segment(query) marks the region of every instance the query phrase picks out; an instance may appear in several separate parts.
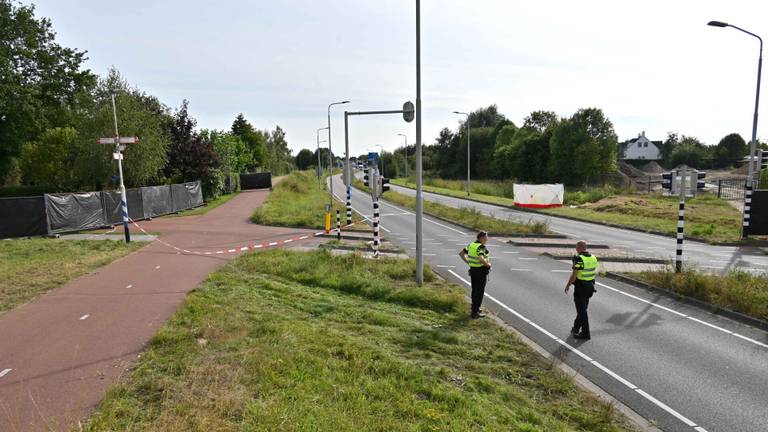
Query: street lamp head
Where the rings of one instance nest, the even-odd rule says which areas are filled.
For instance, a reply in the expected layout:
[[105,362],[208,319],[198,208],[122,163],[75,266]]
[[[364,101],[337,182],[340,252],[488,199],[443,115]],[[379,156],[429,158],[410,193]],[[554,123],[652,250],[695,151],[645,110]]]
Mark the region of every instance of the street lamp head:
[[730,25],[728,24],[723,22],[717,21],[710,21],[707,25],[715,27],[727,27]]
[[347,104],[351,102],[348,100],[346,100],[339,103],[343,104]]
[[402,133],[399,133],[396,135],[406,137],[406,135]]

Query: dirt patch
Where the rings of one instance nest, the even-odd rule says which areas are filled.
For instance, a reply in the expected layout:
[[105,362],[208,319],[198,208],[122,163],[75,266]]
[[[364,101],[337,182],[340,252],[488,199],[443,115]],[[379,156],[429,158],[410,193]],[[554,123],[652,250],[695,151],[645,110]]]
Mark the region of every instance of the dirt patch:
[[655,161],[651,161],[644,165],[640,168],[643,172],[650,174],[660,174],[666,171]]

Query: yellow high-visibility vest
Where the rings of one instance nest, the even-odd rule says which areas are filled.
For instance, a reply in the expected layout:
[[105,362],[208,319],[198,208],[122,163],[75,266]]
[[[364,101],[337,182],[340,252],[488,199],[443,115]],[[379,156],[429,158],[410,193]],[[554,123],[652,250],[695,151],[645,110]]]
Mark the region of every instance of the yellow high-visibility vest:
[[[467,248],[467,257],[470,267],[484,267],[484,264],[480,261],[479,256],[480,256],[479,249],[482,245],[482,243],[475,241],[470,244]],[[486,248],[486,253],[483,254],[486,258],[487,261],[489,261],[489,253]]]
[[584,255],[580,255],[583,265],[583,267],[577,270],[577,279],[583,281],[594,281],[597,273],[598,259],[593,255],[588,256]]

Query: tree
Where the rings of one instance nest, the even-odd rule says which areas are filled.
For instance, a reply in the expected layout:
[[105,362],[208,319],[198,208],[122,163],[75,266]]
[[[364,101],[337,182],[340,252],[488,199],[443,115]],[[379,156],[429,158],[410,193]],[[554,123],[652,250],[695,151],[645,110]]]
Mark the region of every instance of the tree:
[[546,131],[550,131],[557,125],[559,118],[554,112],[548,111],[533,111],[529,116],[524,119],[523,128],[533,130],[542,133]]
[[88,94],[96,82],[96,77],[88,70],[80,70],[85,59],[85,52],[63,47],[56,42],[50,19],[36,19],[34,6],[17,5],[10,0],[0,0],[0,173],[6,173],[13,158],[18,157],[25,142],[37,140],[41,133],[50,128],[70,126],[75,112],[88,104]]
[[693,168],[704,168],[703,162],[707,156],[707,148],[701,141],[694,137],[682,136],[679,142],[676,146],[671,156],[671,161],[672,167],[676,167],[680,165],[686,165]]
[[290,172],[294,167],[294,161],[287,143],[285,131],[278,125],[275,130],[268,134],[269,138],[267,139],[268,159],[268,164],[273,174],[282,174]]
[[299,170],[306,170],[313,166],[317,166],[317,160],[316,155],[310,150],[306,149],[302,149],[295,158],[295,164]]
[[579,109],[571,118],[561,121],[553,132],[550,142],[550,173],[552,178],[568,184],[579,184],[597,180],[615,169],[615,163],[618,140],[611,122],[604,115],[602,110],[595,108]]
[[680,140],[678,134],[673,132],[668,132],[667,137],[662,144],[660,151],[660,155],[662,160],[662,164],[666,167],[670,167],[672,160],[672,155]]
[[232,125],[231,130],[234,134],[241,138],[251,153],[251,162],[246,169],[250,171],[260,167],[265,167],[267,164],[268,155],[266,142],[267,138],[265,134],[260,131],[255,129],[244,117],[241,112],[236,118]]
[[731,165],[736,161],[741,159],[748,154],[748,146],[742,137],[737,133],[731,133],[721,139],[714,151],[714,155],[718,166],[723,167]]
[[196,120],[189,115],[188,108],[188,102],[184,100],[181,106],[173,116],[173,120],[169,127],[169,133],[171,142],[168,153],[168,162],[164,169],[165,175],[174,182],[191,181],[201,180],[204,186],[206,196],[217,196],[223,188],[223,174],[219,169],[222,163],[214,147],[213,142],[208,134],[203,134],[196,131]]
[[26,143],[23,148],[21,159],[21,166],[24,184],[36,186],[48,186],[62,191],[71,189],[73,182],[73,173],[71,169],[77,158],[77,146],[78,134],[74,128],[69,127],[65,128],[55,128],[46,130],[37,141]]

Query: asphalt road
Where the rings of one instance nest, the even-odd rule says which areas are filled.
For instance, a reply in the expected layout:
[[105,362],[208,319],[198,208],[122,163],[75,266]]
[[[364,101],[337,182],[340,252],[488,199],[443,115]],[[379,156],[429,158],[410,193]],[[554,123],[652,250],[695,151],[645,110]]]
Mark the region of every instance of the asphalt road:
[[[484,305],[535,342],[664,431],[768,431],[768,333],[618,282],[598,279],[598,291],[592,299],[589,308],[592,340],[585,342],[575,340],[568,334],[576,313],[571,296],[564,295],[563,289],[570,270],[568,265],[492,239],[488,244],[494,266],[488,283]],[[457,253],[475,237],[473,232],[425,216],[423,227],[425,260],[442,276],[459,284],[468,285],[467,269]],[[384,236],[411,254],[415,253],[415,217],[411,211],[382,202],[381,225]],[[353,189],[352,202],[354,209],[368,218],[372,212],[371,196]],[[590,241],[605,240],[604,229],[594,231],[600,238],[592,238],[588,231],[580,235]],[[628,245],[637,241],[638,233],[624,234]],[[344,187],[336,177],[335,190],[344,192]]]
[[[583,238],[595,243],[606,243],[613,247],[636,253],[640,256],[655,257],[670,260],[675,259],[676,242],[674,238],[628,230],[534,213],[515,210],[509,208],[462,199],[424,192],[423,199],[457,208],[462,207],[473,207],[484,214],[499,218],[525,222],[530,220],[548,222],[550,230],[577,238]],[[704,270],[721,273],[735,268],[757,273],[768,272],[768,256],[755,247],[712,246],[704,243],[686,240],[684,244],[684,261]],[[394,185],[391,185],[391,190],[410,196],[415,196],[415,190]]]

